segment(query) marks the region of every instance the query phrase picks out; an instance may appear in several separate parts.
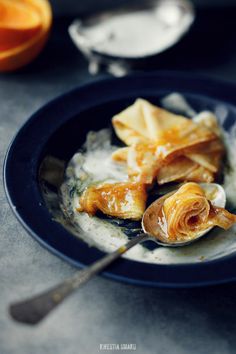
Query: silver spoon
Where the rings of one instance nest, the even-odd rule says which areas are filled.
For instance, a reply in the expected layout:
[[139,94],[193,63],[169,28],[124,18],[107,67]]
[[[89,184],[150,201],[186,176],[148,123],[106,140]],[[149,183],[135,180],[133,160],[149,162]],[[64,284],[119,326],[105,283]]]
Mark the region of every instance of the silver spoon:
[[[209,229],[204,232],[198,234],[194,239],[183,242],[179,242],[169,243],[167,238],[164,237],[163,233],[155,220],[155,216],[162,206],[164,201],[172,192],[158,199],[147,208],[142,219],[142,228],[144,232],[138,235],[112,253],[108,254],[85,269],[77,272],[71,277],[68,278],[61,283],[45,292],[22,301],[11,304],[9,308],[10,315],[16,321],[32,325],[36,324],[42,320],[45,317],[75,290],[91,279],[95,275],[99,273],[112,263],[132,247],[144,241],[152,240],[162,246],[175,247],[185,246],[195,241],[204,235],[209,231]],[[225,207],[225,196],[224,189],[220,186],[216,184],[202,184],[202,187],[207,190],[215,188],[216,193],[212,199],[217,201],[218,206]]]

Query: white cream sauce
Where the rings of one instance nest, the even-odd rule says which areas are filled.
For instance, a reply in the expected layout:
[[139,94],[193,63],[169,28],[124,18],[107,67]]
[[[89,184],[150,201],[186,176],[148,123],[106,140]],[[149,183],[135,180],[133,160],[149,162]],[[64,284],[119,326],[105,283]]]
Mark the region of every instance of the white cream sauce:
[[[151,251],[141,245],[137,245],[127,252],[123,257],[142,262],[167,264],[186,263],[191,263],[218,258],[236,251],[236,226],[226,231],[216,228],[210,231],[208,235],[197,242],[185,247],[177,248],[158,247]],[[99,181],[121,181],[127,179],[125,167],[114,164],[111,160],[111,154],[117,147],[111,145],[110,140],[110,133],[108,129],[104,129],[98,132],[90,132],[85,143],[86,152],[76,154],[71,161],[67,169],[67,185],[73,185],[77,179],[80,185],[81,177],[85,182],[90,175],[90,184]],[[76,193],[72,201],[69,195],[64,195],[64,201],[66,205],[70,201],[74,214],[74,223],[85,232],[78,236],[89,244],[94,246],[106,252],[110,252],[115,250],[124,243],[128,241],[128,237],[122,232],[120,228],[109,223],[97,217],[91,217],[84,213],[79,213],[75,210],[78,205],[78,196]],[[225,170],[224,179],[224,188],[226,193],[227,201],[236,208],[236,123],[228,133],[222,129],[222,136],[226,146],[228,160],[230,168]],[[170,107],[173,102],[173,94],[170,101],[167,96],[162,102],[167,109],[176,108],[176,99],[180,99],[179,105],[182,111],[193,111],[182,95],[175,95],[174,106]],[[221,125],[228,115],[223,108],[217,107],[218,111],[214,112],[217,116]],[[216,195],[215,205],[219,204]],[[202,116],[207,119],[206,111]],[[186,108],[184,105],[186,101]]]
[[[177,6],[173,3],[164,1],[155,9],[135,11],[124,13],[119,13],[115,14],[111,17],[104,17],[102,21],[83,26],[80,30],[85,42],[88,46],[93,48],[98,52],[121,57],[140,57],[158,53],[173,45],[185,32],[193,21],[193,14],[190,12],[182,11],[182,8]],[[76,40],[77,33],[73,34]]]

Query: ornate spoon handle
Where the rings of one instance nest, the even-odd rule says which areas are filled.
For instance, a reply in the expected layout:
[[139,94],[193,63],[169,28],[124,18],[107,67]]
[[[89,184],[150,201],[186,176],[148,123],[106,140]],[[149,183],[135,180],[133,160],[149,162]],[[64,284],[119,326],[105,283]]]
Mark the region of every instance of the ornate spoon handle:
[[33,297],[20,302],[17,302],[10,305],[9,311],[13,319],[19,322],[35,325],[45,317],[68,296],[75,290],[88,281],[95,275],[103,270],[128,250],[137,244],[141,242],[149,239],[149,234],[142,233],[137,236],[124,245],[120,247],[115,251],[107,255],[94,263],[82,271],[78,271],[71,277],[49,290]]

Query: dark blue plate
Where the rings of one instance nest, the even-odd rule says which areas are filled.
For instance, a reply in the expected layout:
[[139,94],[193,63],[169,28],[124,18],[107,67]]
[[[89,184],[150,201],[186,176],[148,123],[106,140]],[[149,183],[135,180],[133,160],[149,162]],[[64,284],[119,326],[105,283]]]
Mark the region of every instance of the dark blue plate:
[[[173,72],[141,74],[97,82],[80,87],[50,102],[34,114],[20,130],[11,144],[6,156],[4,170],[4,180],[7,197],[14,213],[29,233],[42,245],[65,260],[78,267],[84,267],[99,259],[105,254],[94,247],[90,247],[67,231],[64,227],[52,219],[42,196],[38,177],[40,164],[44,157],[49,154],[68,161],[84,141],[87,132],[92,129],[97,130],[107,126],[110,122],[111,116],[126,107],[138,97],[146,98],[155,103],[166,94],[177,91],[184,94],[196,111],[207,109],[213,110],[219,104],[226,106],[229,112],[225,125],[226,130],[236,121],[236,89],[235,85]],[[233,254],[213,261],[191,264],[164,265],[150,264],[123,259],[118,260],[115,264],[109,267],[103,274],[113,279],[140,285],[168,287],[189,287],[223,283],[236,280],[236,256]]]

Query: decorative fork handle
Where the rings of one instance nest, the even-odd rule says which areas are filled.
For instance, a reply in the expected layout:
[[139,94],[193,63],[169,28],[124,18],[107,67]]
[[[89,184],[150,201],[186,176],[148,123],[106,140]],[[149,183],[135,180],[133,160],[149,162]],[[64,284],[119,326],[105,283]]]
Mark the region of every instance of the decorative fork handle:
[[47,291],[26,300],[14,303],[10,305],[9,310],[10,314],[14,320],[27,324],[34,325],[41,321],[46,316],[74,291],[87,282],[95,275],[99,273],[128,250],[137,244],[141,242],[149,239],[149,234],[142,233],[135,237],[112,253],[108,254],[85,269],[77,272],[71,277]]

